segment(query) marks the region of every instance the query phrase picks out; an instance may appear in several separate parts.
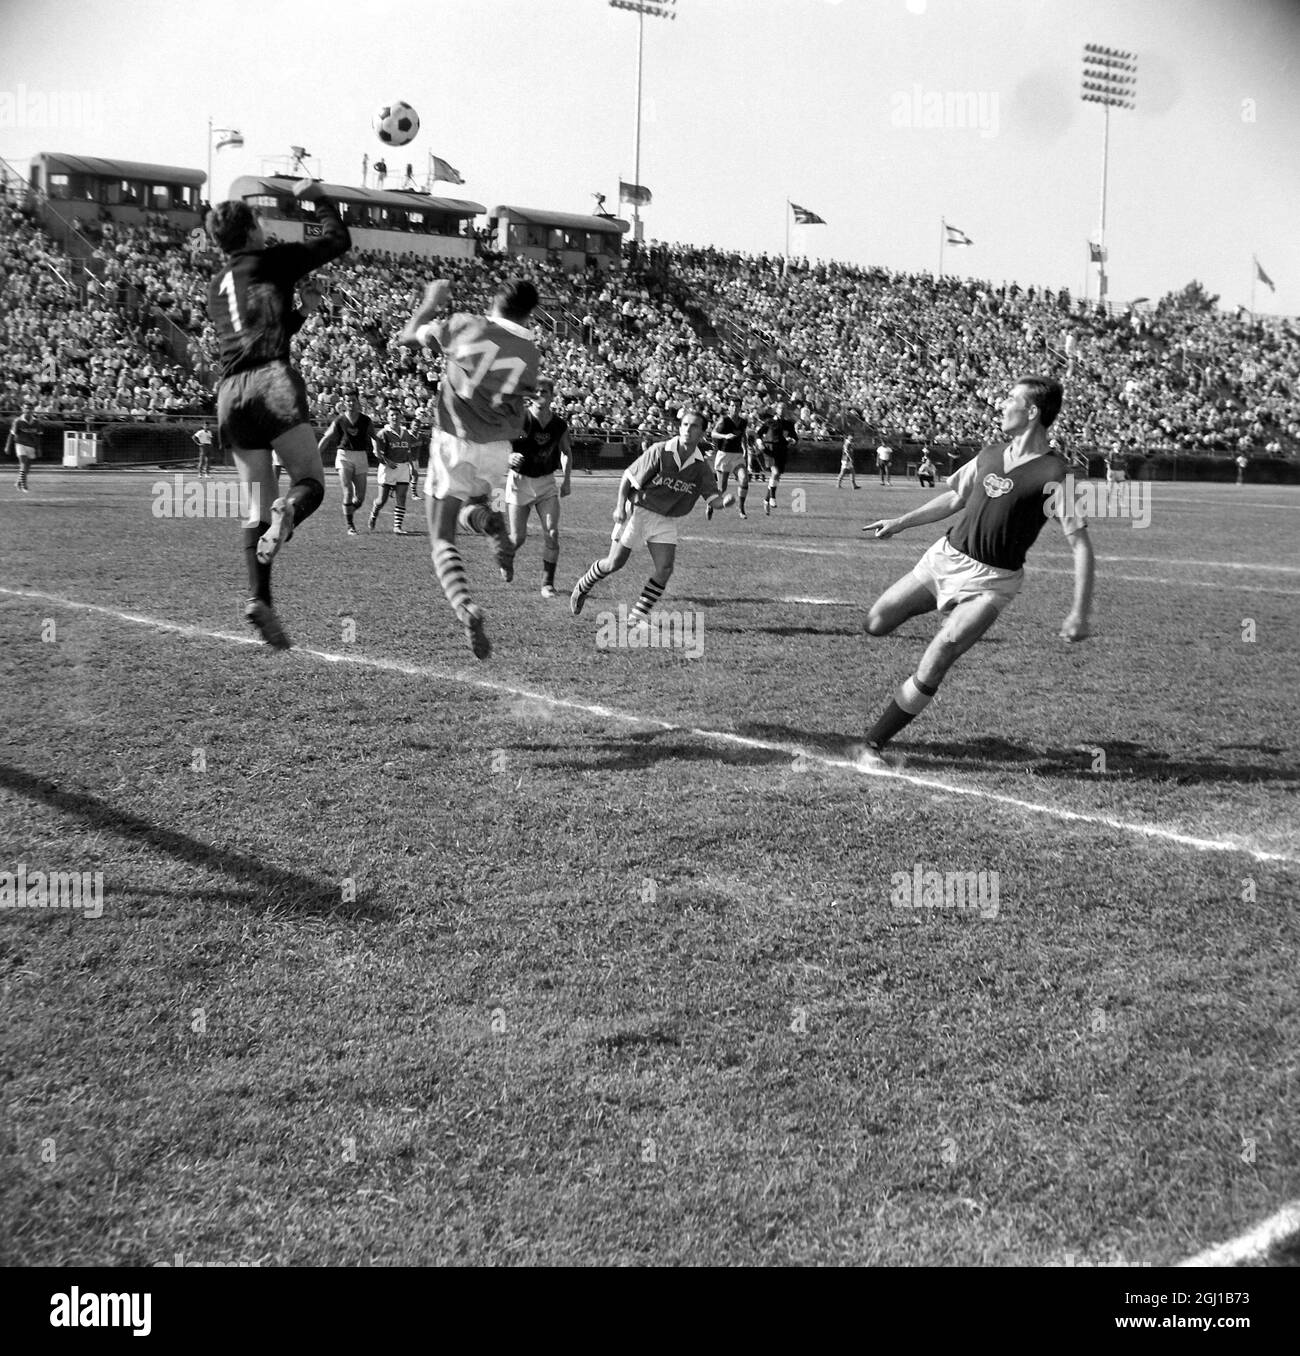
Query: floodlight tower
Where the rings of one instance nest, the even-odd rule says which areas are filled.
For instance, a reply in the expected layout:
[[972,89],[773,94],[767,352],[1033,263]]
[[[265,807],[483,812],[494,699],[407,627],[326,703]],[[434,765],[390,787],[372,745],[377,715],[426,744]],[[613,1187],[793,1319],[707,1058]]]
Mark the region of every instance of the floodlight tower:
[[[634,156],[634,184],[640,186],[640,157],[642,110],[642,87],[644,20],[645,15],[675,20],[676,14],[676,0],[608,0],[611,7],[636,12],[638,17],[636,122]],[[639,242],[643,234],[639,211],[640,201],[633,201],[633,238]]]
[[1104,113],[1100,230],[1098,245],[1099,295],[1101,301],[1105,303],[1108,287],[1105,237],[1109,135],[1109,114],[1112,107],[1134,110],[1136,95],[1137,54],[1089,43],[1084,45],[1083,54],[1082,101],[1102,104]]

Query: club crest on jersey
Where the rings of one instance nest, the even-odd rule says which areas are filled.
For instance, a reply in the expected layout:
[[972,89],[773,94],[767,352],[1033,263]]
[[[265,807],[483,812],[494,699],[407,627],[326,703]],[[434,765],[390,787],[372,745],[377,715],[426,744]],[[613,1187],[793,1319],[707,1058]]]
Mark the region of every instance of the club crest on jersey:
[[990,472],[984,478],[982,483],[985,494],[990,498],[998,498],[1010,492],[1013,488],[1013,482],[1010,478],[997,475],[996,473]]

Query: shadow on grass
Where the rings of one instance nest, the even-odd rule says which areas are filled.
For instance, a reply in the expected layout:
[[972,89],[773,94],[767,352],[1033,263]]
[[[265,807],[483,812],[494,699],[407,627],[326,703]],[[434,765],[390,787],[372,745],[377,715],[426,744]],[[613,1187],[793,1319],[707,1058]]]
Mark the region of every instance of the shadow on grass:
[[[1278,782],[1300,780],[1300,768],[1172,757],[1168,753],[1126,741],[1100,740],[1094,747],[1105,752],[1107,773],[1092,772],[1093,745],[1064,748],[1017,743],[992,736],[976,736],[960,743],[904,739],[889,748],[888,757],[905,759],[908,767],[918,772],[926,768],[1002,767],[1065,779],[1168,782],[1179,784]],[[753,722],[737,725],[737,733],[754,738],[797,745],[835,758],[852,758],[854,745],[863,738],[860,731],[849,734],[808,731],[773,723]]]
[[[381,921],[388,917],[388,911],[361,898],[351,903],[341,902],[339,885],[282,868],[263,858],[256,858],[221,848],[140,817],[86,793],[69,790],[11,765],[0,764],[0,786],[35,801],[40,801],[65,816],[81,820],[89,828],[105,832],[202,869],[219,872],[248,886],[245,891],[218,891],[211,896],[266,908],[274,905],[308,915],[340,917],[355,921]],[[171,891],[149,889],[148,893],[167,894],[189,901],[197,895],[190,886]]]
[[571,768],[587,771],[602,770],[621,770],[647,767],[659,762],[718,763],[735,766],[764,766],[790,764],[791,754],[775,750],[755,749],[694,739],[680,731],[645,731],[629,733],[621,738],[584,742],[580,750],[572,743],[520,743],[517,747],[533,754],[559,753],[566,756],[544,764],[548,769]]

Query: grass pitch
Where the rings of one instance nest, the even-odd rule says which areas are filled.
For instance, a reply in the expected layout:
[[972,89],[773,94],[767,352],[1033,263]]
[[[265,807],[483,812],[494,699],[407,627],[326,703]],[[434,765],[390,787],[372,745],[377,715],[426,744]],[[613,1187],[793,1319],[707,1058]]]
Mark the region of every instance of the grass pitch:
[[[1098,520],[1094,639],[1068,647],[1055,634],[1070,602],[1070,553],[1050,523],[1030,558],[1026,590],[896,744],[902,776],[867,776],[846,765],[850,746],[919,657],[936,620],[918,619],[883,641],[861,635],[864,608],[943,528],[868,542],[859,525],[920,503],[925,490],[792,477],[776,515],[689,517],[664,606],[690,619],[695,649],[599,647],[648,574],[645,552],[594,591],[580,620],[540,596],[540,540],[529,539],[507,588],[482,540],[463,550],[497,653],[477,664],[435,585],[424,537],[344,536],[336,488],[277,563],[276,604],[298,648],[285,656],[245,642],[236,523],[153,514],[163,473],[36,473],[31,495],[0,500],[5,711],[0,870],[102,872],[102,917],[28,907],[0,913],[3,996],[3,1257],[7,1263],[562,1263],[1167,1264],[1241,1231],[1300,1193],[1295,675],[1300,644],[1294,489],[1156,484],[1149,527]],[[562,518],[561,592],[606,548],[615,480],[578,477]],[[997,889],[980,897],[901,896],[949,874]]]

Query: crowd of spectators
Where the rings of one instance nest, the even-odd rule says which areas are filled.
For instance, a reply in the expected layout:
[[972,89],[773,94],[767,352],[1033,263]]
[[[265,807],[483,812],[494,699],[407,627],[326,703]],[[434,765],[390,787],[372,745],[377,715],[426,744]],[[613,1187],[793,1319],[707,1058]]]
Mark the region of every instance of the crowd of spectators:
[[213,408],[213,392],[190,368],[172,361],[144,300],[133,287],[126,262],[106,272],[103,283],[85,272],[15,207],[4,203],[0,207],[0,410],[14,410],[25,400],[32,400],[38,418],[147,419],[207,413]]
[[[1256,323],[1245,314],[1176,306],[1110,311],[1058,291],[656,243],[630,251],[624,270],[570,273],[549,261],[526,263],[543,299],[536,327],[546,369],[555,376],[563,411],[579,434],[651,438],[671,429],[683,404],[719,411],[737,393],[751,416],[787,396],[804,438],[829,438],[841,432],[898,442],[968,443],[988,436],[994,407],[1016,376],[1045,370],[1066,380],[1067,404],[1053,433],[1065,448],[1295,451],[1300,444],[1300,334],[1288,323]],[[207,283],[219,260],[200,231],[179,229],[160,213],[135,226],[100,219],[75,223],[94,246],[87,283],[78,297],[66,256],[16,210],[0,207],[0,411],[34,397],[39,413],[100,417],[192,414],[211,411],[216,344],[205,310]],[[322,424],[332,417],[344,387],[358,385],[371,408],[399,407],[410,421],[424,423],[439,374],[438,354],[400,349],[391,341],[434,271],[452,280],[459,309],[485,310],[497,285],[521,265],[481,245],[477,258],[433,263],[412,253],[355,251],[320,274],[327,300],[296,340],[297,359]],[[154,309],[190,338],[189,366],[171,361]]]

